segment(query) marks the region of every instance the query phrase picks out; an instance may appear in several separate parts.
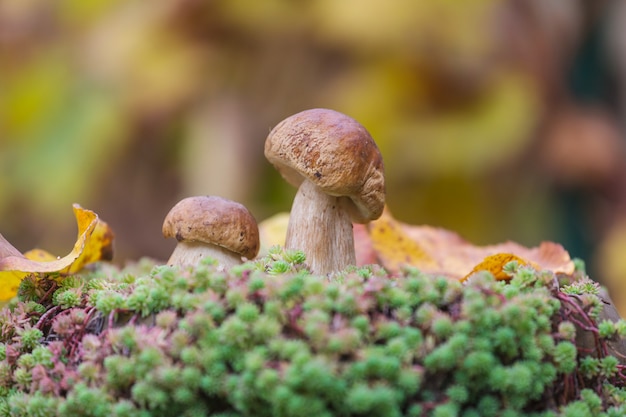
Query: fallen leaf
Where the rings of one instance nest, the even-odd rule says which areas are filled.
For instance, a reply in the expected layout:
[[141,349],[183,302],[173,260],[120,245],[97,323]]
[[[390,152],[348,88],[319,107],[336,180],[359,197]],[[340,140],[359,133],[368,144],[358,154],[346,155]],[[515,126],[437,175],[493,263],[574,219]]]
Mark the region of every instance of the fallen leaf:
[[28,251],[23,254],[24,257],[30,260],[41,262],[48,262],[57,260],[58,258],[52,254],[42,249],[33,249]]
[[69,274],[77,272],[82,269],[85,265],[102,260],[109,261],[113,259],[113,241],[114,235],[107,223],[96,217],[96,224],[90,236],[86,239],[84,247],[78,258],[69,266],[60,272]]
[[405,265],[409,265],[428,269],[436,267],[436,263],[431,255],[424,248],[420,242],[412,239],[405,232],[399,223],[392,217],[386,207],[380,218],[375,221],[368,224],[367,229],[369,233],[369,237],[372,243],[372,248],[380,262],[387,268],[396,272]]
[[353,224],[353,231],[356,261],[357,265],[364,265],[375,264],[379,262],[373,247],[372,241],[369,237],[369,232],[366,224]]
[[[409,225],[395,220],[386,208],[384,215],[369,224],[364,228],[355,226],[355,240],[363,240],[356,245],[357,265],[364,265],[372,263],[379,263],[392,273],[397,273],[405,266],[413,266],[426,273],[440,274],[462,280],[474,272],[481,270],[489,270],[497,277],[503,277],[502,267],[510,260],[516,260],[522,264],[559,273],[570,274],[574,272],[574,264],[566,250],[559,244],[552,242],[542,242],[538,247],[528,248],[510,241],[495,245],[477,246],[468,242],[452,231],[425,225],[421,226]],[[388,239],[391,235],[395,236],[401,243]],[[415,244],[404,244],[406,238]],[[391,249],[385,249],[386,244],[391,245]],[[392,231],[386,234],[383,230]]]
[[16,271],[8,271],[6,272],[0,272],[0,280],[2,283],[0,286],[0,302],[6,301],[14,297],[17,293],[20,284],[23,278],[29,274],[25,273]]
[[504,267],[510,262],[515,261],[521,266],[533,265],[531,263],[511,253],[500,253],[488,256],[478,264],[467,274],[460,281],[465,281],[473,274],[480,271],[487,271],[494,275],[497,280],[506,280],[510,279],[510,275],[504,271]]
[[21,256],[21,253],[14,247],[0,234],[0,259],[5,258],[11,256]]
[[[88,239],[86,239],[85,244],[78,258],[72,262],[69,266],[57,272],[65,274],[70,274],[80,271],[85,265],[102,260],[111,260],[113,253],[113,234],[108,224],[98,218],[96,221],[96,225]],[[59,258],[42,249],[33,249],[24,253],[24,257],[30,260],[40,262],[48,262],[55,261]]]
[[71,252],[63,258],[59,258],[41,249],[35,249],[22,254],[0,235],[0,301],[5,301],[15,296],[21,280],[28,275],[34,273],[41,273],[58,272],[64,274],[73,273],[83,268],[86,264],[101,260],[110,260],[112,256],[112,248],[113,234],[109,226],[92,211],[84,209],[75,203],[73,208],[78,228],[78,238]]

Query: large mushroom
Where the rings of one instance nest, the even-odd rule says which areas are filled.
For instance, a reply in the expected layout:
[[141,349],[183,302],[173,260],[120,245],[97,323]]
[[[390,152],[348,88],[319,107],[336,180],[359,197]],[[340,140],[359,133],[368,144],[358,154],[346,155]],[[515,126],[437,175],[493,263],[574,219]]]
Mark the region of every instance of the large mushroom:
[[305,253],[312,272],[319,274],[329,274],[356,263],[352,223],[366,223],[381,216],[385,200],[384,170],[382,157],[376,144],[365,128],[355,120],[341,113],[326,109],[311,109],[293,115],[279,123],[269,134],[265,143],[265,155],[288,183],[299,188],[292,206],[285,243],[286,249],[299,249]]
[[172,208],[164,220],[162,231],[165,238],[175,237],[178,243],[168,261],[169,265],[187,266],[197,264],[202,258],[209,257],[213,258],[226,268],[242,263],[242,258],[252,259],[257,255],[260,246],[258,226],[252,214],[241,204],[217,196],[197,196],[183,199]]

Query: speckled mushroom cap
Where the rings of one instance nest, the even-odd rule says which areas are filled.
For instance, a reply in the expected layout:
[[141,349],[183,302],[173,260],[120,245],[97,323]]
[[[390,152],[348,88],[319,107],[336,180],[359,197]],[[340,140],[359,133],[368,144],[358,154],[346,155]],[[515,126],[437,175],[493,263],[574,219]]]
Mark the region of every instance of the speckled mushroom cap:
[[255,219],[245,206],[236,202],[216,196],[197,196],[183,199],[174,206],[167,215],[163,223],[162,232],[166,238],[174,237],[179,241],[191,241],[202,242],[219,246],[252,260],[258,253],[260,245],[258,225]]
[[384,170],[382,157],[376,144],[366,129],[354,119],[336,111],[325,109],[311,109],[292,115],[277,125],[269,134],[265,143],[265,156],[276,168],[287,182],[297,187],[306,179],[317,185],[323,192],[337,197],[342,196],[348,197],[353,204],[346,208],[354,222],[363,223],[379,218],[384,208],[385,196]]

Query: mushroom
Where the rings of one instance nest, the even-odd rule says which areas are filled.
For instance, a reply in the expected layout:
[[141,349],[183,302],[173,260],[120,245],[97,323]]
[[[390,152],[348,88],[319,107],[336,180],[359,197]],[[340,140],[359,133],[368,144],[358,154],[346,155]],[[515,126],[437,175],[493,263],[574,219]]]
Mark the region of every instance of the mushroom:
[[211,257],[226,268],[242,263],[242,257],[252,259],[257,255],[260,246],[258,226],[252,214],[241,204],[217,196],[197,196],[183,199],[172,208],[165,218],[162,229],[165,238],[175,237],[178,243],[168,261],[168,265],[187,266],[197,264],[202,258]]
[[285,243],[286,249],[299,249],[305,253],[312,272],[319,274],[329,274],[356,263],[352,223],[366,223],[379,217],[383,211],[385,199],[384,169],[381,155],[373,139],[364,127],[353,119],[341,113],[326,109],[311,109],[293,115],[282,121],[269,134],[265,143],[265,155],[288,183],[299,188],[292,205]]

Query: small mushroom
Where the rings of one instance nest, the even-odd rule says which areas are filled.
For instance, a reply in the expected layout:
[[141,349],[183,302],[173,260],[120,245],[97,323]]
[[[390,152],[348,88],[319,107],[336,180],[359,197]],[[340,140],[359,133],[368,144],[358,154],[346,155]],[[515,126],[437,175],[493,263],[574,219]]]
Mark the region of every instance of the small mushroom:
[[260,246],[258,226],[252,214],[241,204],[217,196],[197,196],[183,199],[172,208],[164,220],[162,231],[165,238],[175,237],[178,243],[167,263],[171,265],[183,266],[196,265],[202,258],[209,257],[216,259],[219,264],[227,268],[242,263],[242,257],[252,260],[257,254]]
[[288,183],[299,188],[292,206],[285,243],[286,249],[299,249],[305,253],[312,272],[322,274],[334,272],[356,263],[352,223],[366,223],[381,216],[384,207],[385,197],[384,169],[382,157],[373,139],[364,127],[353,119],[341,113],[326,109],[311,109],[293,115],[279,123],[269,134],[265,143],[265,155]]

